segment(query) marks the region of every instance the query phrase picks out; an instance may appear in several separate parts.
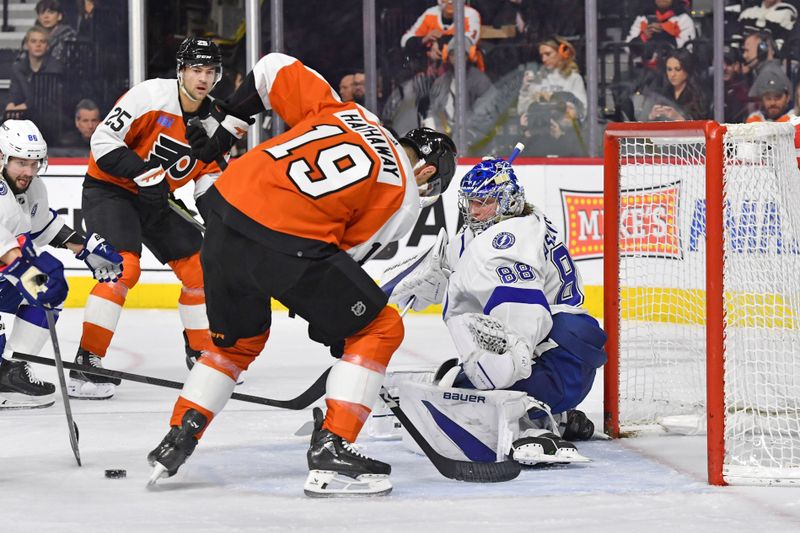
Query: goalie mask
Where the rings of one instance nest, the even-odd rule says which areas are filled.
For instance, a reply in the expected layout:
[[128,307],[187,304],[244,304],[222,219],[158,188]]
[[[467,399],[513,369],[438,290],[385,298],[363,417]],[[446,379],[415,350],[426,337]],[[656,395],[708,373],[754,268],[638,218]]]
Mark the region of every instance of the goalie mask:
[[479,233],[498,222],[521,214],[525,206],[524,190],[519,184],[511,164],[501,159],[489,159],[481,162],[475,166],[462,178],[459,191],[459,207],[467,224],[475,233]]
[[[7,172],[10,157],[22,160],[35,161],[35,167],[34,176],[43,173],[47,167],[47,145],[41,133],[35,124],[29,120],[6,120],[0,127],[0,153],[2,157],[2,169],[3,175],[10,184]],[[15,191],[16,194],[25,191]]]
[[177,75],[179,82],[183,85],[182,72],[185,67],[198,66],[213,66],[216,70],[216,74],[214,84],[215,85],[220,81],[222,74],[222,63],[221,52],[217,44],[208,38],[188,37],[180,43],[176,56],[177,64]]
[[402,145],[411,147],[423,163],[432,165],[436,167],[436,172],[429,179],[425,185],[420,186],[420,197],[438,197],[446,190],[455,173],[456,163],[456,146],[450,137],[429,128],[418,128],[410,131],[399,140]]

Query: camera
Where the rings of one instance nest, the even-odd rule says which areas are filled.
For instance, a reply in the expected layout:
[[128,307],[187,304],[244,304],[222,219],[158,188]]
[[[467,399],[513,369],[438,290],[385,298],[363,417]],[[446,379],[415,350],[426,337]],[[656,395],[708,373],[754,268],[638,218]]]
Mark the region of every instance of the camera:
[[527,113],[528,130],[531,131],[544,128],[549,128],[551,119],[557,121],[561,119],[565,116],[567,108],[566,102],[560,99],[551,99],[550,101],[544,102],[534,102],[529,107]]

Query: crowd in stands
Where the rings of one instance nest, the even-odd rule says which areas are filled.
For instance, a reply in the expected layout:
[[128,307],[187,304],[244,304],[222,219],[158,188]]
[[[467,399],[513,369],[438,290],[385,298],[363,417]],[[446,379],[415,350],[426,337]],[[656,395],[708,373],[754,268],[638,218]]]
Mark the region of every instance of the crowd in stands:
[[[126,28],[127,4],[124,0],[40,0],[31,6],[31,24],[25,31],[21,46],[15,53],[16,59],[8,72],[0,73],[0,78],[10,79],[10,86],[3,105],[4,118],[28,118],[36,121],[55,153],[67,156],[88,156],[88,139],[102,116],[127,87],[127,71],[128,57]],[[104,30],[99,31],[98,19]]]
[[[453,0],[409,0],[401,3],[378,0],[378,12],[378,114],[385,123],[401,133],[422,125],[453,134],[457,120],[456,58],[463,54],[466,65],[466,145],[460,152],[466,156],[508,153],[519,139],[526,140],[526,156],[587,156],[587,122],[709,119],[713,117],[711,0],[598,0],[600,79],[599,115],[590,117],[586,85],[584,3],[580,0],[469,0],[464,10],[464,50],[455,50],[455,5]],[[42,0],[31,6],[32,22],[10,73],[11,86],[4,104],[6,117],[47,113],[59,139],[51,145],[71,146],[76,154],[86,153],[86,125],[98,121],[127,87],[127,49],[112,60],[98,51],[109,39],[104,9],[124,22],[126,0]],[[800,28],[796,23],[800,0],[725,0],[724,121],[789,120],[798,106],[795,89],[800,81]],[[287,52],[295,54],[337,84],[342,99],[365,103],[366,81],[360,55],[351,53],[353,42],[326,48],[324,55],[302,54],[303,43],[315,42],[300,30],[287,32]],[[225,97],[242,81],[245,71],[241,32],[235,40],[219,39],[224,51],[224,78],[212,94]],[[172,58],[170,44],[182,35],[159,36],[163,50],[154,50],[148,76],[171,76],[171,62],[159,62],[158,57]],[[64,96],[57,108],[37,109],[39,88],[47,89],[45,80],[58,80]],[[76,43],[90,43],[90,48],[76,48]],[[87,64],[97,76],[86,75]],[[74,76],[76,62],[82,65]]]

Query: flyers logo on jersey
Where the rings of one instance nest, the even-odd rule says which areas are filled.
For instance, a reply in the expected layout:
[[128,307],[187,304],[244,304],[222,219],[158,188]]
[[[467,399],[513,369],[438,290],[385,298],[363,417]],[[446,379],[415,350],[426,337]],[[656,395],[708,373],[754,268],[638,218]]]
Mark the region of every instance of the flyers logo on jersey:
[[167,170],[167,176],[174,180],[179,180],[184,178],[191,173],[195,166],[196,160],[192,157],[190,145],[179,142],[162,133],[153,145],[150,152],[149,161],[154,159],[160,162],[162,168]]
[[[678,199],[680,194],[680,182],[668,185],[649,189],[640,189],[635,192],[623,193],[620,198],[620,224],[619,247],[621,255],[642,254],[657,257],[680,258],[679,233],[677,222]],[[580,192],[562,191],[562,198],[565,211],[566,232],[569,251],[573,259],[592,259],[601,258],[603,254],[604,224],[603,192]]]

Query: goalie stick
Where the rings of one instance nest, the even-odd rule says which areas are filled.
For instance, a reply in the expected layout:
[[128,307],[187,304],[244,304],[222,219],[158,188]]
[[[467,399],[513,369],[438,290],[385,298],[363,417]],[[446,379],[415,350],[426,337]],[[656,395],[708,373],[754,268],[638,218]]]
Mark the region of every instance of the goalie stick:
[[[297,397],[287,400],[278,400],[240,393],[232,392],[231,399],[252,403],[292,410],[301,410],[306,408],[324,395],[326,382],[330,367],[323,372],[311,386]],[[85,373],[121,379],[174,389],[182,389],[184,384],[179,382],[148,376],[100,368],[93,368],[89,369],[83,366],[68,362],[63,362],[63,368],[78,370]],[[12,358],[39,364],[51,366],[57,366],[56,361],[43,357],[15,352]]]
[[57,369],[58,378],[67,421],[68,423],[70,444],[78,466],[82,466],[80,455],[78,440],[78,428],[72,416],[71,406],[68,394],[64,373],[64,366],[61,357],[55,324],[54,310],[47,309],[45,312],[54,352],[54,365]]

